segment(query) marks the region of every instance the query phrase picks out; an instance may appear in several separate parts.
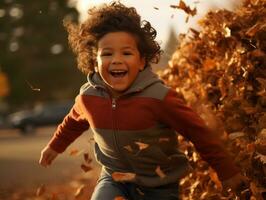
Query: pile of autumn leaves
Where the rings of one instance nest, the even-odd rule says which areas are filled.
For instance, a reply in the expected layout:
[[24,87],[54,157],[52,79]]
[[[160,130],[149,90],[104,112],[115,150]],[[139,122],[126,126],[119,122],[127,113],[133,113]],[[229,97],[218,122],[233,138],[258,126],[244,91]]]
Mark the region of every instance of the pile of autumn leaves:
[[[207,124],[217,132],[224,141],[244,174],[250,178],[251,182],[248,189],[238,191],[241,199],[261,200],[266,198],[266,100],[266,0],[245,0],[242,5],[236,11],[220,10],[210,12],[198,23],[202,26],[200,32],[192,29],[186,34],[179,36],[179,45],[170,62],[168,68],[158,74],[185,99],[187,103],[191,106],[206,120]],[[197,170],[181,181],[181,199],[235,199],[234,195],[230,192],[221,194],[221,185],[215,173],[199,158],[191,144],[180,138],[184,152],[190,157],[191,163]]]

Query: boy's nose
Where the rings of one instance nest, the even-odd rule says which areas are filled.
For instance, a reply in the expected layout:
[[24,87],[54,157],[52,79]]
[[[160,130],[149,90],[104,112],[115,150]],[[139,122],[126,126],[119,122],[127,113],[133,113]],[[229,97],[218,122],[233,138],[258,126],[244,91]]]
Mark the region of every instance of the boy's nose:
[[121,56],[116,54],[116,56],[115,54],[112,60],[112,64],[121,64],[122,62]]
[[122,62],[118,60],[114,60],[113,59],[112,64],[121,64]]

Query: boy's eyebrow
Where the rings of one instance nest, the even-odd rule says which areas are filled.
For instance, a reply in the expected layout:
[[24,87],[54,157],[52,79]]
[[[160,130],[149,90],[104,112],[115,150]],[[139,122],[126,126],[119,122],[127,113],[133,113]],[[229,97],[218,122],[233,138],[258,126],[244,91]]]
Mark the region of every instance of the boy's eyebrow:
[[[111,47],[101,47],[98,49],[107,50],[113,50],[113,48]],[[134,47],[128,46],[124,46],[126,47],[122,47],[122,49],[136,49]]]

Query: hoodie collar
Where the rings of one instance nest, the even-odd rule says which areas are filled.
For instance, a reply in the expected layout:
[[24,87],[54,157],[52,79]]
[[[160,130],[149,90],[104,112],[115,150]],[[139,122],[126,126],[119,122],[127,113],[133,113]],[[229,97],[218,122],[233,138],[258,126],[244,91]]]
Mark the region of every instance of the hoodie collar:
[[[153,73],[151,67],[146,67],[143,71],[139,72],[139,73],[135,80],[134,80],[132,84],[122,95],[124,95],[132,93],[139,92],[143,90],[147,87],[155,83],[159,82],[163,83],[154,72]],[[105,90],[108,91],[106,86],[104,82],[100,76],[99,73],[94,72],[94,73],[89,74],[87,78],[90,85],[95,88],[100,88]]]

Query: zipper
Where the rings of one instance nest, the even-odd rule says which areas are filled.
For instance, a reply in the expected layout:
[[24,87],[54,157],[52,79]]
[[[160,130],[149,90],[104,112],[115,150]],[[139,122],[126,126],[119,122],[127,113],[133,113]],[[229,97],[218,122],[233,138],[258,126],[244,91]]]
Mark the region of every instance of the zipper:
[[[124,158],[124,155],[120,148],[119,147],[118,141],[117,138],[117,131],[119,131],[118,128],[116,118],[117,101],[121,96],[119,97],[115,97],[117,98],[111,97],[111,98],[112,118],[113,130],[113,134],[114,144],[116,149],[119,154],[118,156],[121,158],[123,158],[124,162],[126,162],[129,168],[133,168],[132,167],[129,161],[125,156]],[[135,171],[132,169],[131,169],[131,170]]]
[[115,147],[121,156],[121,151],[120,151],[118,146],[116,133],[117,129],[116,119],[115,112],[115,111],[117,107],[117,99],[112,97],[111,100],[112,116],[113,132],[114,144],[115,142]]
[[114,98],[112,98],[112,109],[115,110],[117,105],[116,104],[116,99]]

